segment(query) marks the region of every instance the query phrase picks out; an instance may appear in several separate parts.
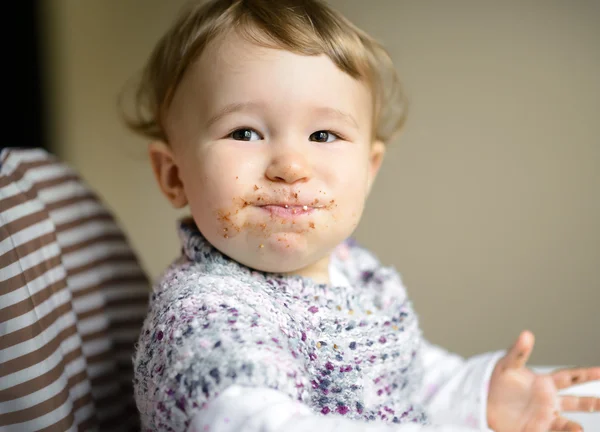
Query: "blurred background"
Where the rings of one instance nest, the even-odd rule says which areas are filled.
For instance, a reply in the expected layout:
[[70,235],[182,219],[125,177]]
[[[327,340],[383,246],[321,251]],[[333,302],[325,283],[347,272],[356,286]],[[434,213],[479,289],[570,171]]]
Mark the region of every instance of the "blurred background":
[[[600,48],[600,2],[595,0],[482,2],[478,0],[433,0],[426,2],[391,0],[330,0],[331,4],[387,45],[399,69],[412,106],[404,134],[392,144],[356,238],[377,253],[384,263],[395,266],[402,274],[429,340],[465,356],[507,347],[524,327],[533,330],[538,340],[531,363],[538,365],[600,364]],[[19,42],[13,48],[11,111],[7,126],[12,132],[2,145],[44,146],[77,168],[117,215],[150,276],[155,278],[180,252],[174,224],[179,216],[159,194],[146,158],[146,142],[126,130],[118,116],[117,95],[138,74],[154,44],[184,4],[183,0],[43,0],[18,2]]]

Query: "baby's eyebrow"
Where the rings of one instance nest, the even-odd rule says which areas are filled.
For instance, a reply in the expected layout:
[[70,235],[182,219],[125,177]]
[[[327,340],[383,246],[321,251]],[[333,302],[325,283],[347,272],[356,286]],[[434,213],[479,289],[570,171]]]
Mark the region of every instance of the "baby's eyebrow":
[[207,127],[209,127],[226,116],[234,112],[253,111],[257,110],[264,109],[265,104],[261,102],[244,102],[240,103],[232,103],[227,105],[220,109],[217,113],[210,117],[207,123]]
[[316,113],[322,116],[327,116],[337,118],[343,121],[348,123],[352,126],[357,129],[359,128],[358,123],[354,117],[349,113],[335,108],[329,107],[319,107],[314,109]]
[[[249,111],[257,111],[265,109],[266,104],[262,102],[243,102],[239,103],[232,103],[227,105],[222,108],[207,121],[207,127],[211,126],[215,123],[231,113]],[[339,119],[347,123],[354,128],[359,129],[358,123],[355,118],[349,113],[333,107],[315,107],[312,111],[316,114],[323,117],[331,117]]]

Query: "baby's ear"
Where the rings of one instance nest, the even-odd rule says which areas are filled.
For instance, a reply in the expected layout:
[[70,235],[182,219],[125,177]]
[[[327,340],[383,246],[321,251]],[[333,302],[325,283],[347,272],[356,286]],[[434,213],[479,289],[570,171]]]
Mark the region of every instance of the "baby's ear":
[[372,143],[370,150],[369,157],[369,165],[368,188],[369,193],[382,164],[386,149],[385,144],[381,141],[377,140]]
[[180,177],[179,169],[174,158],[172,150],[165,142],[159,141],[155,141],[149,144],[148,150],[153,172],[161,190],[174,207],[178,209],[187,205],[187,199],[182,181]]

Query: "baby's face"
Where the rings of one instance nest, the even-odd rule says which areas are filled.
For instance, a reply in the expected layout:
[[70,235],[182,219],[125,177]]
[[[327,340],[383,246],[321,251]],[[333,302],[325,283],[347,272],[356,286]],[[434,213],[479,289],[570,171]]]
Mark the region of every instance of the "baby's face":
[[[189,69],[177,90],[165,122],[170,147],[152,144],[151,154],[156,172],[169,172],[167,182],[179,199],[171,201],[179,205],[187,202],[197,226],[212,245],[238,262],[262,271],[307,274],[320,279],[310,268],[325,268],[331,250],[352,233],[360,220],[367,195],[383,154],[383,145],[372,142],[372,99],[368,87],[339,70],[327,56],[313,57],[298,55],[282,50],[262,48],[234,35],[230,35],[217,43],[213,43]],[[169,164],[169,157],[176,169],[157,168],[157,164]]]

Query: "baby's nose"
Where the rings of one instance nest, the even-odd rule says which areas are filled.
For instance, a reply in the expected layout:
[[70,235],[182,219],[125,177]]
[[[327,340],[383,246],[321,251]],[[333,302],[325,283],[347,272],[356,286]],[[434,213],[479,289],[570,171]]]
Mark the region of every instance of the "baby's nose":
[[310,167],[306,159],[299,153],[293,154],[281,155],[273,159],[267,169],[265,175],[268,179],[274,182],[279,182],[291,184],[298,182],[308,181],[311,173]]

